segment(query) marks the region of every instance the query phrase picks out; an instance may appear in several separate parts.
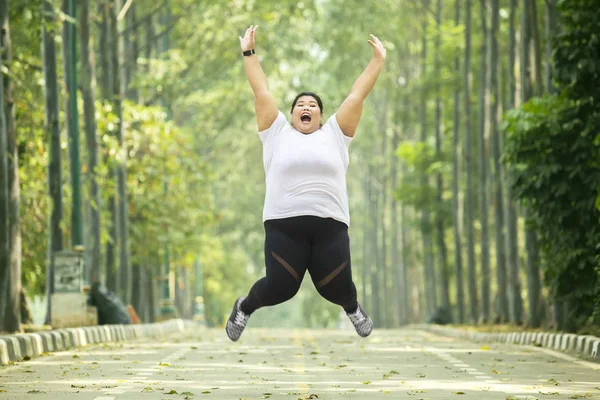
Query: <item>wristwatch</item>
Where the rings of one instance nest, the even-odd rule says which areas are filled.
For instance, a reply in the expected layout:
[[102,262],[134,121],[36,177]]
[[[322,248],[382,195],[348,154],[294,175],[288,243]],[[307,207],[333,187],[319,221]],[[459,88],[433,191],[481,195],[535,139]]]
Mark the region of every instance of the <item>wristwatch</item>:
[[255,54],[255,50],[253,49],[249,50],[247,50],[243,52],[243,56],[248,57],[246,56],[250,56],[254,54]]

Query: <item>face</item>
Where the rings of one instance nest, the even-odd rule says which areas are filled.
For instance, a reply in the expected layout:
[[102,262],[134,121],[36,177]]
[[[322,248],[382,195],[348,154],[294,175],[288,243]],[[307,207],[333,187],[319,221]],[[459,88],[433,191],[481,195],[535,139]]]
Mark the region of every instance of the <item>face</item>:
[[293,123],[294,128],[302,133],[308,134],[316,131],[320,128],[321,122],[321,112],[316,99],[311,96],[301,96],[298,100],[294,107],[292,115]]

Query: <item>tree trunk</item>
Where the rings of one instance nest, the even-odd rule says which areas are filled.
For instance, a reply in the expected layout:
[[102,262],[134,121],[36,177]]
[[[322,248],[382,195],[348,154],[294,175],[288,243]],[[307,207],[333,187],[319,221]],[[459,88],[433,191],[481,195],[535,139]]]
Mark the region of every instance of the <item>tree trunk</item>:
[[125,83],[126,85],[124,62],[124,35],[119,33],[123,31],[122,27],[123,23],[117,20],[117,15],[121,8],[121,0],[114,0],[114,4],[111,15],[111,19],[113,24],[113,37],[119,38],[113,41],[113,46],[114,96],[113,104],[118,118],[117,137],[119,148],[116,162],[117,182],[117,234],[119,239],[118,246],[119,251],[120,293],[122,299],[125,304],[131,303],[131,266],[129,260],[128,208],[126,185],[126,159],[127,155],[125,149],[124,140],[125,130],[124,126],[123,103],[125,96]]
[[411,293],[411,287],[408,275],[408,261],[409,251],[407,241],[408,235],[406,223],[406,205],[401,204],[400,214],[401,222],[401,248],[403,271],[402,279],[404,283],[404,291],[402,294],[403,298],[405,319],[404,322],[408,325],[412,320]]
[[509,309],[506,289],[507,285],[506,280],[506,264],[504,228],[504,210],[503,187],[502,182],[503,176],[502,172],[500,134],[498,130],[499,106],[500,93],[498,87],[498,42],[499,20],[499,0],[491,0],[491,15],[490,50],[489,69],[490,77],[489,81],[490,87],[490,98],[491,102],[490,106],[489,121],[493,157],[494,173],[493,177],[495,202],[494,201],[495,219],[496,259],[496,274],[498,290],[498,296],[497,319],[500,323],[504,323],[508,321]]
[[[399,236],[398,201],[392,197],[391,208],[391,260],[393,275],[394,301],[396,312],[396,321],[398,327],[407,323],[406,306],[404,302],[405,298],[406,289],[404,277],[404,270],[403,255],[401,258],[399,243]],[[398,158],[395,153],[399,145],[399,127],[396,123],[393,130],[390,161],[391,161],[391,187],[392,193],[398,188]]]
[[[112,6],[108,0],[101,0],[99,3],[99,13],[102,17],[100,28],[99,57],[102,74],[101,75],[101,95],[104,102],[112,102],[114,90],[113,78],[115,74],[113,59],[112,48],[110,44],[113,40],[113,34],[111,16],[110,10]],[[107,218],[108,226],[107,228],[108,238],[105,245],[105,276],[107,288],[114,293],[118,293],[119,287],[119,281],[116,269],[116,244],[118,239],[116,228],[117,224],[116,203],[115,196],[111,194],[107,200]],[[108,156],[108,152],[104,152],[105,156],[104,160],[109,166],[112,175],[116,177],[116,173]]]
[[386,147],[389,147],[386,140],[387,134],[387,121],[386,102],[383,98],[379,108],[380,111],[377,116],[378,130],[380,134],[377,139],[379,149],[377,150],[380,157],[377,172],[378,187],[377,194],[377,201],[379,212],[377,218],[380,224],[379,228],[376,232],[378,236],[379,244],[378,248],[379,260],[377,267],[380,271],[382,285],[381,298],[383,323],[383,327],[388,328],[392,326],[393,313],[391,312],[393,305],[390,300],[391,298],[391,280],[389,274],[389,264],[387,261],[387,237],[386,233],[387,209],[387,186],[386,165],[384,161],[386,158]]
[[[72,248],[83,246],[83,234],[81,230],[82,225],[80,183],[80,170],[78,129],[79,131],[77,96],[77,68],[72,65],[77,63],[76,44],[77,39],[75,34],[77,22],[64,18],[62,25],[62,39],[64,83],[67,94],[66,110],[65,114],[67,123],[69,167],[71,188],[70,204],[71,218],[70,243]],[[69,8],[70,4],[70,0],[63,0],[62,5],[62,13],[70,18],[75,18],[75,12]]]
[[[537,241],[537,234],[534,228],[526,223],[525,234],[525,239],[527,254],[527,260],[526,265],[529,307],[529,327],[538,327],[541,325],[540,306],[541,301],[540,290],[541,286],[539,248]],[[521,79],[522,101],[526,103],[533,94],[531,75],[531,65],[530,50],[532,34],[531,17],[531,7],[529,2],[533,0],[526,0],[523,8],[522,17],[521,51],[522,51],[520,63],[521,67]],[[528,218],[528,210],[525,208],[524,214],[526,222]]]
[[[401,246],[401,255],[402,271],[401,280],[403,283],[403,288],[402,297],[404,306],[403,310],[405,317],[404,323],[406,324],[410,323],[412,319],[411,294],[411,289],[408,272],[409,266],[409,251],[407,238],[408,238],[407,228],[406,207],[402,202],[400,211],[401,237],[400,236]],[[404,132],[408,131],[408,124],[410,112],[410,96],[404,96],[403,115],[403,130]],[[401,164],[400,169],[400,181],[405,181],[405,176],[404,169]],[[399,146],[396,144],[395,149]]]
[[546,9],[545,30],[546,44],[545,82],[546,90],[550,93],[556,93],[556,88],[552,82],[552,40],[557,33],[558,24],[557,23],[557,0],[545,0]]
[[[441,293],[441,306],[449,313],[451,313],[449,290],[449,280],[447,256],[447,248],[445,240],[445,229],[443,215],[444,204],[442,198],[444,185],[443,182],[442,173],[438,172],[436,176],[436,184],[437,188],[436,199],[437,206],[436,217],[436,232],[439,261],[439,273]],[[442,9],[441,0],[437,0],[436,15],[436,23],[437,31],[435,43],[434,65],[436,79],[435,120],[435,136],[436,158],[440,162],[442,158],[442,149],[441,126],[442,122],[441,109],[441,97],[439,81],[438,77],[441,75],[439,58],[441,35],[441,23]]]
[[[10,205],[8,167],[8,160],[10,156],[8,145],[6,117],[5,112],[0,112],[0,332],[5,330],[4,319],[10,300],[8,283],[10,279],[10,249],[9,244],[10,212]],[[0,79],[0,104],[4,105],[4,94],[3,79]],[[0,67],[4,67],[3,52],[0,52]]]
[[544,90],[543,81],[543,77],[541,55],[541,44],[538,23],[537,5],[535,0],[526,0],[529,7],[529,22],[531,38],[531,42],[534,54],[533,61],[533,70],[531,76],[533,81],[534,95],[537,96],[541,96]]
[[53,291],[53,270],[50,262],[52,253],[63,249],[63,234],[61,224],[63,216],[61,155],[59,107],[59,94],[57,73],[56,52],[54,38],[55,32],[51,29],[55,24],[54,8],[49,0],[45,0],[43,5],[44,19],[42,26],[42,48],[45,102],[45,128],[49,151],[48,174],[48,185],[50,200],[50,209],[47,264],[46,275],[46,294],[47,306],[46,323],[51,324],[51,295]]
[[12,47],[9,23],[8,0],[0,0],[2,62],[2,66],[7,69],[9,73],[3,73],[3,87],[4,93],[2,105],[2,111],[5,115],[6,133],[8,156],[7,170],[8,174],[8,186],[9,202],[8,208],[9,224],[8,241],[10,262],[9,266],[8,297],[4,318],[5,329],[11,332],[21,332],[20,307],[21,273],[21,243],[20,210],[19,160],[16,136],[15,117],[12,75],[11,71],[12,65]]
[[142,273],[143,267],[138,263],[132,263],[132,299],[131,303],[133,308],[137,312],[139,317],[142,318],[143,312],[142,306],[143,304],[141,299],[142,295]]
[[138,91],[132,83],[131,81],[135,79],[137,73],[138,65],[137,63],[139,55],[139,39],[137,15],[137,8],[135,3],[132,3],[128,12],[128,25],[127,32],[132,32],[130,43],[131,52],[128,51],[127,54],[132,54],[132,62],[127,63],[129,67],[128,70],[129,75],[127,79],[127,97],[139,103],[139,95]]
[[[431,315],[437,306],[437,288],[435,270],[433,263],[432,244],[431,236],[432,232],[430,219],[429,204],[425,202],[421,214],[421,228],[423,244],[424,279],[426,304],[426,314]],[[421,89],[420,112],[421,128],[421,142],[426,146],[428,128],[427,123],[427,111],[426,92],[424,86]],[[426,16],[423,24],[422,35],[421,68],[421,80],[425,83],[427,68],[427,18]],[[424,170],[420,177],[421,189],[424,194],[428,194],[429,184],[429,178]],[[429,6],[429,0],[424,0],[424,7],[426,11]]]
[[[146,64],[145,73],[148,74],[150,73],[150,63],[148,62],[152,57],[152,50],[156,48],[153,42],[155,34],[154,29],[154,23],[152,17],[150,17],[146,20],[145,29],[145,52]],[[143,95],[139,95],[139,102],[143,104],[147,101],[146,100]]]
[[81,67],[82,73],[81,88],[84,107],[84,115],[86,142],[88,153],[88,166],[87,170],[88,194],[89,203],[87,205],[90,218],[88,227],[89,237],[88,241],[91,246],[90,269],[89,284],[100,282],[100,273],[101,251],[100,247],[101,233],[100,219],[101,201],[100,192],[97,178],[98,156],[97,133],[96,134],[97,125],[95,115],[95,89],[96,81],[94,60],[92,56],[90,41],[90,16],[89,12],[90,0],[82,0],[81,5],[80,33],[81,37]]
[[471,126],[471,94],[472,88],[471,65],[471,12],[472,0],[466,0],[465,27],[465,62],[463,80],[464,80],[465,106],[465,166],[467,178],[467,184],[465,201],[466,217],[467,252],[468,274],[468,283],[471,321],[477,324],[479,310],[476,277],[477,278],[475,255],[475,246],[473,230],[474,220],[473,210],[474,204],[473,197],[474,169],[473,140]]
[[[455,248],[454,257],[456,284],[456,298],[457,322],[462,325],[465,321],[464,298],[463,266],[462,251],[462,229],[461,224],[462,218],[459,183],[460,183],[460,177],[459,173],[461,169],[460,160],[461,160],[460,135],[460,95],[458,86],[454,91],[453,140],[453,178],[452,182],[453,204],[453,221],[454,243]],[[455,5],[455,22],[457,26],[460,25],[460,6],[461,0],[456,0]],[[455,70],[456,76],[460,76],[460,60],[457,54],[455,58]]]
[[[381,288],[378,275],[378,262],[377,241],[378,218],[370,218],[369,229],[369,251],[368,264],[371,287],[370,300],[373,313],[373,321],[376,326],[380,326],[382,325],[380,296]],[[369,213],[366,215],[377,216],[377,212],[376,195],[374,186],[373,167],[369,164],[368,173],[368,193]]]
[[156,317],[157,305],[156,298],[157,300],[156,291],[156,274],[154,270],[151,266],[147,266],[147,270],[146,272],[148,288],[147,287],[148,297],[148,313],[149,323],[153,323],[156,322]]
[[[523,320],[523,302],[521,294],[520,263],[519,259],[518,236],[518,213],[509,178],[507,180],[506,190],[507,206],[507,247],[510,282],[510,302],[511,310],[510,314],[511,322],[518,324],[522,324]],[[508,100],[506,108],[509,109],[514,107],[516,103],[516,88],[515,75],[514,71],[516,62],[516,44],[515,19],[517,4],[517,0],[510,0],[509,29],[509,47],[508,76]]]
[[[533,328],[540,327],[542,322],[540,313],[541,309],[541,279],[539,266],[540,264],[539,251],[539,247],[537,239],[537,234],[533,228],[527,228],[525,234],[525,238],[527,253],[527,270],[529,311],[530,313],[529,326]],[[524,217],[527,221],[528,216],[528,211],[526,209]]]
[[489,134],[489,124],[486,123],[486,111],[489,106],[489,97],[487,91],[489,87],[487,69],[488,71],[487,58],[489,34],[487,26],[487,13],[486,0],[480,0],[480,15],[482,34],[483,38],[481,43],[480,52],[480,75],[479,100],[479,168],[479,195],[481,235],[481,271],[482,303],[481,318],[483,323],[490,322],[491,292],[490,251],[488,209],[488,180],[487,176],[488,164],[488,157],[486,149],[486,145]]
[[[546,0],[545,3],[546,16],[545,20],[546,58],[544,77],[544,85],[548,93],[556,93],[556,88],[552,82],[552,41],[557,32],[557,0]],[[567,309],[566,308],[567,304],[559,299],[553,298],[552,304],[553,310],[553,324],[557,329],[562,330],[565,328]],[[534,32],[534,40],[535,42],[534,49],[539,52],[539,39],[537,40]],[[535,68],[539,71],[540,65],[536,58]],[[532,6],[535,13],[535,5]]]
[[[546,61],[544,75],[544,85],[549,93],[556,93],[556,88],[552,82],[552,40],[557,33],[556,8],[556,0],[546,0],[546,22],[545,26],[546,42]],[[558,299],[554,299],[552,303],[553,325],[558,329],[564,329],[565,325],[566,311],[566,304]]]
[[380,245],[379,232],[380,228],[379,205],[379,195],[377,187],[377,181],[373,169],[371,169],[370,180],[371,186],[370,190],[372,211],[368,215],[373,215],[371,229],[371,260],[374,261],[370,264],[371,282],[371,297],[374,308],[374,313],[376,320],[374,322],[376,327],[385,327],[385,322],[383,311],[385,306],[381,304],[383,299],[382,292],[383,285],[380,280],[381,266],[381,255],[379,249]]

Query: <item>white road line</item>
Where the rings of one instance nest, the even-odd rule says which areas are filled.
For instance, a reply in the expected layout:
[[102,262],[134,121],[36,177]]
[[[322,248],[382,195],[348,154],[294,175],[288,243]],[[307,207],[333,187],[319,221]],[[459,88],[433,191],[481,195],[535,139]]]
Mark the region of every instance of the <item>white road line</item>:
[[600,364],[590,362],[578,359],[565,354],[561,353],[548,349],[544,348],[540,348],[533,346],[527,346],[528,349],[530,349],[548,354],[561,359],[572,362],[579,365],[590,368],[594,370],[600,370]]
[[149,376],[153,375],[153,372],[140,372],[138,373],[137,374],[137,375],[142,376]]
[[95,400],[115,400],[115,397],[105,396],[101,396],[94,399]]

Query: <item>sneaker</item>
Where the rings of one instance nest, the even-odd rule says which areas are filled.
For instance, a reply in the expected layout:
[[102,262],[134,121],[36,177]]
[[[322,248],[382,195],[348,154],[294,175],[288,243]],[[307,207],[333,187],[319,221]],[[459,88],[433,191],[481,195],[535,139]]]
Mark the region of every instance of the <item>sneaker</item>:
[[357,333],[362,337],[368,337],[372,331],[373,327],[373,322],[366,314],[359,304],[357,310],[353,313],[347,313],[348,316],[355,328]]
[[246,325],[250,315],[244,313],[240,308],[241,302],[246,298],[243,296],[238,298],[234,304],[232,312],[227,322],[226,327],[226,332],[229,338],[233,341],[237,341],[241,335]]

